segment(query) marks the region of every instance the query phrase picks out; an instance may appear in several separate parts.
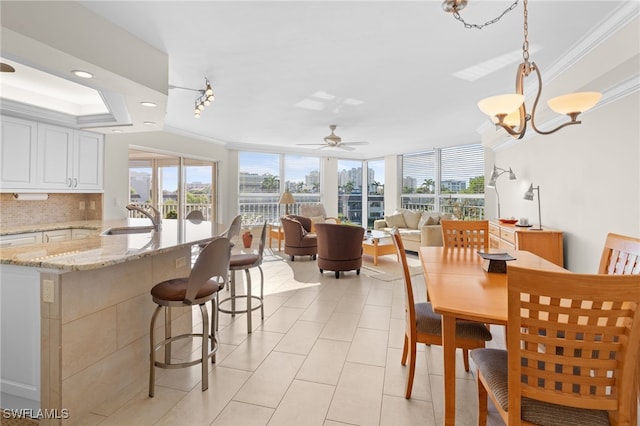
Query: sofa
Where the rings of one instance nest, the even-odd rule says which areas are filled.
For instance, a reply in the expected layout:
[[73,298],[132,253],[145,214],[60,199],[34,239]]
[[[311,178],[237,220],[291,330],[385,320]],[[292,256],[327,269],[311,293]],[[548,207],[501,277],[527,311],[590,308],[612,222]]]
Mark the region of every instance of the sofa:
[[435,212],[420,211],[405,209],[397,209],[393,214],[374,221],[374,230],[390,231],[394,226],[398,228],[405,250],[417,252],[420,246],[443,246],[442,228],[440,224],[441,220],[455,219],[451,214]]

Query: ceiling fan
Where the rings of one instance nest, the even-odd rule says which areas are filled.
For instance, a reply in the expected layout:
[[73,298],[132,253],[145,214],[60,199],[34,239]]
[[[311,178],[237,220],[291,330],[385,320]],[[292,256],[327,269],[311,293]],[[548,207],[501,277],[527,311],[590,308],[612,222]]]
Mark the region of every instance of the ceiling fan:
[[337,126],[335,124],[329,126],[331,134],[323,138],[325,143],[319,143],[297,144],[301,146],[305,145],[310,146],[321,146],[317,149],[330,148],[337,148],[349,151],[353,151],[354,150],[353,146],[360,145],[366,145],[369,143],[365,141],[342,142],[342,138],[334,133]]

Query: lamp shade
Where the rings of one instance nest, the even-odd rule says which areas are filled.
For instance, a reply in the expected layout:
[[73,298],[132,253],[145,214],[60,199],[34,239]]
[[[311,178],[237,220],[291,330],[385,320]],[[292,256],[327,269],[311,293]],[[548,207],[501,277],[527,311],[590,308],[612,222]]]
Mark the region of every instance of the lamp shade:
[[526,200],[531,201],[533,200],[534,196],[533,188],[533,184],[531,184],[529,188],[525,193],[523,198]]
[[279,204],[294,204],[295,202],[295,200],[291,193],[289,191],[285,191],[281,196],[279,200]]
[[593,107],[601,98],[602,94],[598,92],[577,92],[553,98],[548,101],[548,106],[554,111],[561,114],[581,113]]
[[496,116],[501,114],[508,115],[517,111],[524,101],[524,95],[520,94],[504,94],[483,99],[478,102],[478,106],[481,111],[490,116]]

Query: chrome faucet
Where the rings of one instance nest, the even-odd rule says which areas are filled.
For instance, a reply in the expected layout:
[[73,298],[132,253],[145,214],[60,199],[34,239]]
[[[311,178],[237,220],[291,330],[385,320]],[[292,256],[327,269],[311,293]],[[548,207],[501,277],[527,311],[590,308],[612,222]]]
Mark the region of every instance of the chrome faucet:
[[126,208],[131,211],[137,211],[149,218],[152,221],[154,230],[158,232],[161,228],[161,222],[162,218],[160,213],[157,209],[150,205],[147,208],[153,212],[153,214],[141,207],[137,205],[131,204],[127,204]]

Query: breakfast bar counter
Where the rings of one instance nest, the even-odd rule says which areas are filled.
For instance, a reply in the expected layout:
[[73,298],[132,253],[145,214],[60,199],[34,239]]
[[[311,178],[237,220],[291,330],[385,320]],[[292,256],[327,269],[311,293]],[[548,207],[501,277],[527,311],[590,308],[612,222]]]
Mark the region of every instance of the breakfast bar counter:
[[[224,226],[215,223],[165,220],[160,230],[118,235],[102,235],[106,229],[150,225],[147,219],[131,219],[113,222],[87,222],[79,225],[96,231],[94,235],[81,239],[28,245],[12,248],[0,248],[1,353],[2,365],[0,387],[4,409],[42,410],[56,415],[41,419],[41,424],[83,424],[92,416],[108,416],[113,408],[112,402],[127,387],[138,382],[143,388],[148,381],[149,343],[149,323],[154,307],[149,291],[157,282],[190,274],[192,246],[206,242],[224,231]],[[172,321],[176,333],[192,329],[190,307],[172,309]],[[163,337],[163,329],[155,334]]]

